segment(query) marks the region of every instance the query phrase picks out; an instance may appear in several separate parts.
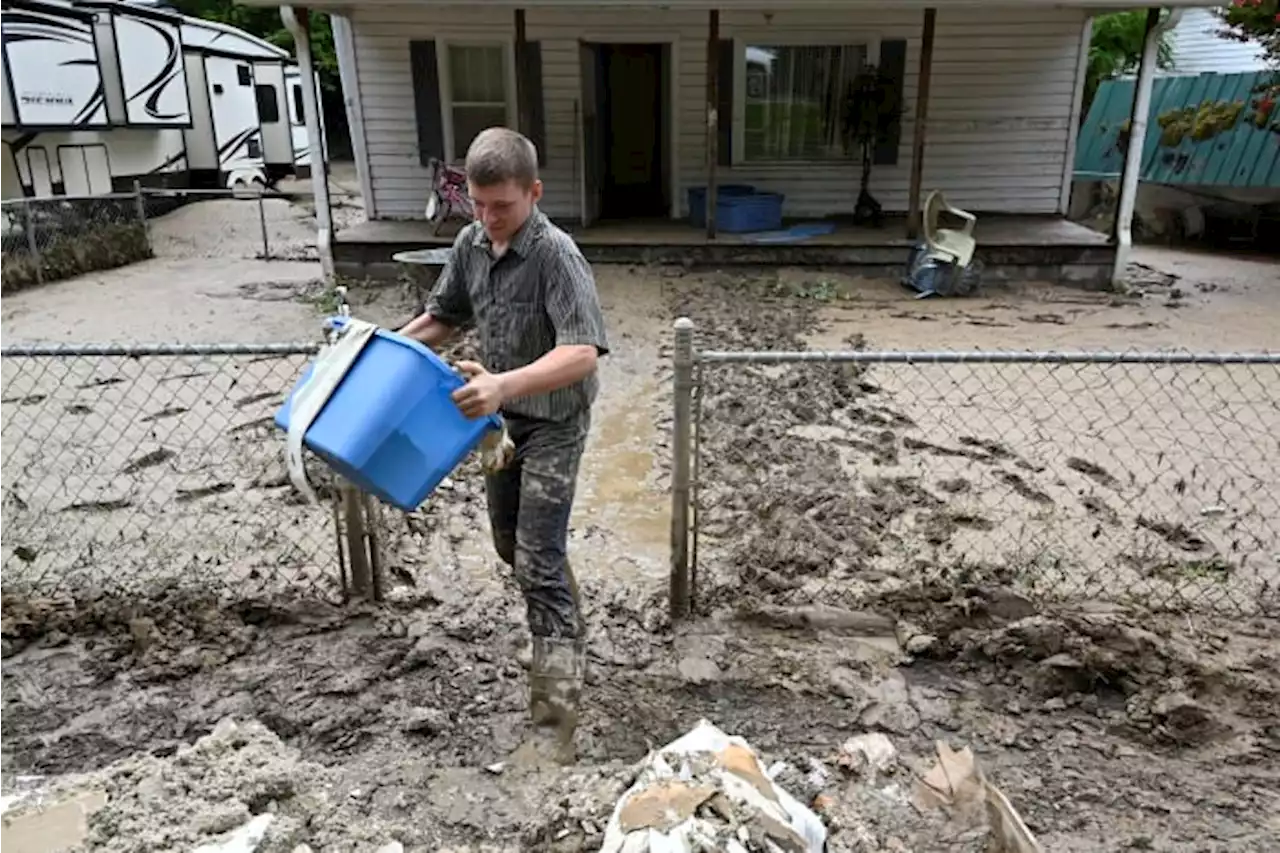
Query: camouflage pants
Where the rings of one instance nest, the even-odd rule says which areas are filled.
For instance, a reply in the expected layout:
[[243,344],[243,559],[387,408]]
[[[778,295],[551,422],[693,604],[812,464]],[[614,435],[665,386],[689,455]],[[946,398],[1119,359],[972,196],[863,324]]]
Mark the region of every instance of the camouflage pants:
[[525,599],[530,630],[535,637],[578,638],[582,632],[576,585],[567,561],[567,533],[580,462],[589,426],[589,413],[561,422],[507,415],[507,427],[516,449],[514,460],[506,469],[486,477],[488,507],[495,547],[501,559],[511,566]]

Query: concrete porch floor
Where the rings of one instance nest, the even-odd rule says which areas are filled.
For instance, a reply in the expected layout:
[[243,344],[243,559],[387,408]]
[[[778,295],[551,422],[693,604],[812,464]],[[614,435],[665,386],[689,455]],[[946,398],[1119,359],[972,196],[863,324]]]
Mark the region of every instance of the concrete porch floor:
[[[974,232],[980,246],[1067,246],[1082,247],[1107,246],[1106,235],[1065,219],[1050,217],[989,216],[979,218]],[[603,246],[608,245],[712,245],[702,228],[694,226],[685,220],[656,220],[602,221],[585,228],[574,222],[557,223],[583,245]],[[449,221],[437,237],[427,222],[376,220],[363,222],[342,230],[335,236],[339,243],[389,243],[421,246],[450,245],[463,222]],[[744,245],[815,245],[859,247],[908,246],[904,219],[887,219],[883,227],[877,228],[836,222],[834,233],[811,237],[788,244],[754,244],[749,235],[720,233],[713,244]]]
[[[889,218],[880,229],[837,222],[834,232],[783,243],[756,243],[747,235],[721,233],[715,240],[708,240],[703,229],[681,220],[604,221],[585,228],[574,222],[559,223],[576,238],[588,260],[594,263],[643,263],[706,266],[760,265],[853,267],[868,277],[895,277],[901,273],[910,245],[902,218]],[[1046,281],[1101,287],[1106,282],[1115,253],[1105,235],[1065,219],[1055,217],[979,216],[975,231],[985,279],[995,281]],[[363,278],[394,279],[403,271],[390,259],[395,252],[450,245],[462,222],[449,222],[437,236],[426,221],[377,221],[362,222],[336,233],[334,245],[335,264],[340,274]]]

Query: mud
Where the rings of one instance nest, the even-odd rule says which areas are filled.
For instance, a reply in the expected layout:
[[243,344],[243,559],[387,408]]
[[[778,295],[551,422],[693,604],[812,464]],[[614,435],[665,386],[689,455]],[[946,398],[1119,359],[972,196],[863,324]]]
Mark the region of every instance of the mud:
[[[1048,414],[1049,440],[1007,414],[1012,398],[1062,404],[1065,396],[1033,371],[1006,388],[951,372],[912,382],[881,366],[708,370],[703,379],[698,620],[673,630],[666,618],[669,325],[681,313],[696,317],[701,347],[770,349],[983,346],[1071,341],[1158,346],[1180,339],[1204,342],[1231,304],[1241,322],[1218,335],[1247,345],[1264,310],[1245,288],[1208,294],[1190,285],[1177,313],[1158,303],[1028,291],[963,302],[910,303],[912,320],[901,292],[872,283],[830,284],[792,271],[735,276],[607,267],[598,272],[613,342],[571,537],[593,641],[578,767],[521,773],[506,763],[524,728],[523,612],[517,592],[488,547],[481,486],[468,465],[420,513],[383,519],[390,588],[382,608],[340,607],[298,595],[282,572],[269,596],[166,594],[4,601],[4,774],[91,774],[64,784],[108,788],[116,804],[90,823],[99,849],[143,849],[196,843],[254,813],[275,814],[269,849],[368,850],[396,840],[411,849],[591,850],[635,760],[707,717],[776,760],[832,762],[841,743],[866,729],[890,732],[903,755],[900,783],[929,765],[934,738],[971,745],[1048,849],[1262,850],[1278,833],[1280,644],[1274,621],[1098,607],[1074,594],[1064,605],[1043,604],[1035,583],[1070,577],[1087,593],[1112,589],[1068,566],[1037,573],[990,547],[1026,527],[1067,544],[1106,581],[1124,571],[1140,573],[1150,604],[1172,578],[1225,596],[1243,573],[1208,572],[1177,526],[1216,543],[1224,521],[1190,524],[1176,506],[1143,502],[1129,475],[1162,473],[1160,495],[1176,494],[1177,473],[1143,455],[1115,458],[1067,440],[1076,423]],[[965,849],[952,832],[884,799],[879,788],[843,781],[823,789],[834,850]],[[409,310],[387,292],[359,293],[358,314],[391,323]],[[1132,562],[1084,550],[1096,526],[1124,531]],[[257,302],[266,325],[291,323],[300,303]],[[6,301],[6,335],[33,303],[38,291]],[[1254,460],[1254,506],[1266,493],[1267,460]],[[181,792],[171,804],[145,795],[156,783]],[[1049,528],[1033,526],[1048,511],[1070,513]],[[247,295],[217,301],[244,312]],[[1019,319],[1052,312],[1065,324]]]

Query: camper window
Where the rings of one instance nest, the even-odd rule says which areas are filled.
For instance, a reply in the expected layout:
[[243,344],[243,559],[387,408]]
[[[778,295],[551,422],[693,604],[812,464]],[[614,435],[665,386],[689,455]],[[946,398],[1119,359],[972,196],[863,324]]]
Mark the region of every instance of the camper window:
[[249,86],[253,84],[250,66],[241,64],[243,65],[237,65],[237,70],[238,84],[241,86]]
[[461,157],[479,132],[489,127],[506,125],[509,121],[506,49],[503,44],[449,44],[448,49],[448,88],[454,157]]
[[275,87],[269,84],[257,84],[255,88],[259,120],[266,123],[276,123],[280,121],[280,114]]
[[293,104],[294,124],[299,125],[305,124],[305,116],[301,85],[295,83],[292,88],[293,90]]

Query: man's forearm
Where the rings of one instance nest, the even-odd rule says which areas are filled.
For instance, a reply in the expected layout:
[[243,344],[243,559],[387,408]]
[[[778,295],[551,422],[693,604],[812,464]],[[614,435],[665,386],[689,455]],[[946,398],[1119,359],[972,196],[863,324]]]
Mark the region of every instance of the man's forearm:
[[446,343],[456,330],[427,313],[423,313],[411,321],[399,330],[399,334],[418,340],[430,348],[435,349]]
[[595,371],[597,363],[597,351],[595,346],[565,345],[556,347],[533,363],[521,368],[500,374],[504,399],[511,399],[541,395],[567,387],[585,378]]

